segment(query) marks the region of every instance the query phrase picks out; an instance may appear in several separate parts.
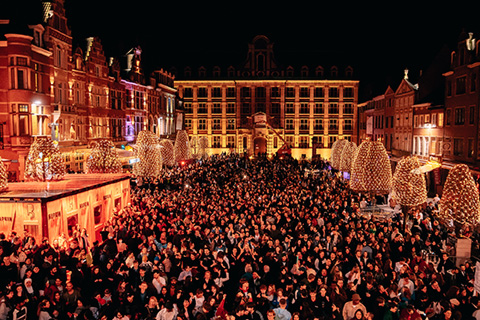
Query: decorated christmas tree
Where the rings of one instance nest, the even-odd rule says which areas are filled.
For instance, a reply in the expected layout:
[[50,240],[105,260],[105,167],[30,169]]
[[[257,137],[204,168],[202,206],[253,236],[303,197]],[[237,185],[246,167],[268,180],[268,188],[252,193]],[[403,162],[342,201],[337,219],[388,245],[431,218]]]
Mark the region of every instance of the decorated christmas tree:
[[6,169],[4,165],[1,156],[0,159],[0,191],[3,191],[7,189],[8,187],[8,177]]
[[163,164],[164,165],[170,167],[174,166],[175,162],[174,157],[174,148],[173,144],[170,140],[166,139],[164,139],[160,141],[160,152]]
[[174,146],[174,158],[176,162],[193,159],[192,158],[192,152],[191,150],[187,132],[184,130],[180,130],[177,134]]
[[158,137],[152,132],[147,130],[142,130],[138,135],[136,145],[135,153],[139,161],[135,163],[134,162],[133,171],[134,174],[140,177],[156,177],[160,174],[162,166],[162,159],[160,151],[160,145]]
[[57,142],[52,141],[50,137],[36,137],[30,148],[26,161],[25,178],[28,180],[44,181],[59,180],[63,178],[66,172],[64,160],[59,150]]
[[85,173],[122,173],[122,166],[118,156],[118,154],[113,143],[111,141],[103,139],[96,142],[95,143],[90,155],[86,162]]

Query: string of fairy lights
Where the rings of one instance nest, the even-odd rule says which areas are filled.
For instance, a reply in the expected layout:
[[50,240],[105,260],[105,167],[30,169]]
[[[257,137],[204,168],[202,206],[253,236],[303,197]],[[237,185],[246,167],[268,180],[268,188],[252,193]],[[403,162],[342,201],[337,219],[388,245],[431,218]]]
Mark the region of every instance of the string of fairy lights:
[[188,160],[192,159],[192,153],[190,145],[190,141],[189,141],[187,132],[184,130],[180,130],[182,131],[177,132],[176,138],[174,146],[174,160],[177,162]]
[[143,130],[138,134],[135,152],[138,162],[134,163],[133,168],[133,172],[136,176],[143,177],[155,177],[159,176],[162,168],[162,157],[160,151],[160,144],[157,136],[152,132],[147,130]]
[[420,168],[420,163],[417,157],[413,156],[405,157],[400,160],[397,165],[393,175],[392,188],[392,196],[399,205],[413,207],[423,204],[427,201],[427,193],[425,176],[422,173],[418,174],[416,169]]
[[361,143],[359,147],[352,165],[351,174],[350,187],[353,191],[375,194],[387,194],[391,191],[392,185],[392,172],[388,155],[384,145],[379,141],[374,141],[366,140]]
[[0,159],[0,192],[3,191],[5,191],[8,187],[8,175],[4,164],[3,163],[1,156]]
[[332,144],[331,155],[331,159],[330,163],[332,167],[333,168],[338,170],[340,167],[340,161],[343,151],[344,147],[348,144],[348,140],[342,139],[338,140],[337,140]]
[[120,161],[119,157],[114,145],[110,140],[102,139],[103,140],[96,141],[89,156],[88,157],[86,162],[85,173],[89,174],[102,173],[122,173],[122,165]]
[[25,180],[43,181],[60,180],[66,175],[66,169],[64,161],[58,147],[58,143],[54,142],[50,137],[36,137],[29,150],[26,161],[25,170]]
[[339,170],[344,172],[351,173],[352,164],[358,148],[355,142],[348,142],[344,147],[342,152],[340,158]]
[[160,152],[162,160],[164,166],[171,167],[173,167],[175,163],[174,152],[174,148],[173,144],[170,140],[166,139],[162,139],[160,142]]
[[472,224],[480,222],[480,206],[479,193],[474,180],[470,171],[466,164],[457,164],[449,171],[443,190],[442,196],[439,207],[439,217],[448,220],[452,220],[461,224],[472,223]]

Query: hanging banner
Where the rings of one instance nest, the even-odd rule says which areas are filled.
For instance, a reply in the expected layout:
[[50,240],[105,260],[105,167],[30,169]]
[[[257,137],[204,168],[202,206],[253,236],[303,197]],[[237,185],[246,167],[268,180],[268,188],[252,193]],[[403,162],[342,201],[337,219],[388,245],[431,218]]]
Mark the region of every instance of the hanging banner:
[[1,206],[5,209],[0,210],[0,232],[4,233],[7,238],[12,230],[13,230],[14,222],[16,214],[16,204],[14,203],[2,203]]
[[50,243],[53,243],[54,239],[58,238],[65,230],[62,230],[63,224],[63,218],[64,220],[62,209],[62,200],[56,200],[47,203],[47,210],[48,232],[48,236]]

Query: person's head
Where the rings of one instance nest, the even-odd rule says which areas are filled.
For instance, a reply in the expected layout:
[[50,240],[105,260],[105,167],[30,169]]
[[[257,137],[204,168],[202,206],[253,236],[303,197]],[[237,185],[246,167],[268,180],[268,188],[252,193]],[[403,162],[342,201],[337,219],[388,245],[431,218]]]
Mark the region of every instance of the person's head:
[[356,320],[360,320],[364,319],[364,314],[362,310],[361,309],[357,309],[354,314],[354,319]]
[[275,318],[275,311],[273,309],[269,309],[266,314],[267,314],[267,320],[274,320]]
[[361,298],[359,294],[356,293],[352,295],[352,301],[354,305],[356,305],[360,303]]

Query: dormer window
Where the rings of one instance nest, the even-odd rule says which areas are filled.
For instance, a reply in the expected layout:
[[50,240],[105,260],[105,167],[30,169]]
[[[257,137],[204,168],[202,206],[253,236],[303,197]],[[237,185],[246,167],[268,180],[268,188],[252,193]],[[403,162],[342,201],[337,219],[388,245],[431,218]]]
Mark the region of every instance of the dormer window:
[[199,77],[205,77],[206,75],[206,71],[205,67],[200,67],[198,71],[199,75]]
[[336,66],[332,66],[330,70],[330,71],[332,78],[337,78],[338,76],[338,68]]
[[323,67],[319,66],[318,65],[315,71],[315,73],[316,77],[323,78],[324,75],[324,71]]
[[308,75],[309,71],[307,66],[303,66],[301,70],[301,76],[304,77],[308,77]]

